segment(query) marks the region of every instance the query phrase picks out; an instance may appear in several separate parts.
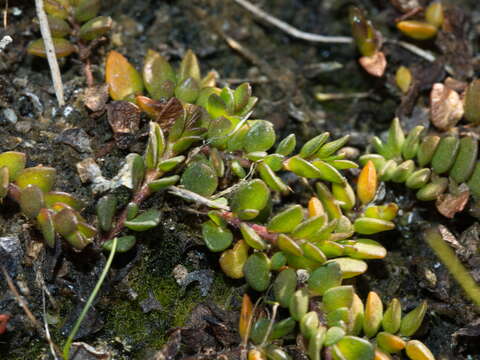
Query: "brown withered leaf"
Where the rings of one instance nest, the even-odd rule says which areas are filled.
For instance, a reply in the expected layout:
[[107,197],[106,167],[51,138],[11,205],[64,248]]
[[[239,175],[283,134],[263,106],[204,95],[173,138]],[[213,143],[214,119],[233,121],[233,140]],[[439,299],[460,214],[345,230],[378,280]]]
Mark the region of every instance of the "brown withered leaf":
[[469,199],[470,194],[468,189],[457,194],[443,194],[439,196],[436,202],[436,206],[438,211],[444,216],[448,218],[453,218],[456,213],[463,211]]
[[435,83],[430,94],[430,109],[431,121],[435,127],[441,130],[446,130],[455,126],[462,117],[464,112],[463,104],[458,93],[451,89],[441,83]]
[[84,103],[87,108],[92,111],[95,112],[103,110],[107,101],[109,96],[108,93],[108,84],[103,84],[101,85],[94,86],[86,89],[84,95]]
[[126,101],[113,101],[107,105],[107,115],[108,121],[113,131],[115,141],[118,147],[122,149],[126,149],[130,145],[134,138],[134,134],[138,131],[141,118],[141,110],[133,103]]
[[168,130],[173,124],[176,119],[183,114],[184,110],[182,103],[177,98],[173,97],[166,102],[159,108],[159,112],[155,120],[159,123],[162,129]]
[[359,59],[360,65],[371,75],[377,77],[382,77],[385,71],[387,64],[386,58],[383,52],[379,51],[374,54],[375,55],[369,56],[364,56]]

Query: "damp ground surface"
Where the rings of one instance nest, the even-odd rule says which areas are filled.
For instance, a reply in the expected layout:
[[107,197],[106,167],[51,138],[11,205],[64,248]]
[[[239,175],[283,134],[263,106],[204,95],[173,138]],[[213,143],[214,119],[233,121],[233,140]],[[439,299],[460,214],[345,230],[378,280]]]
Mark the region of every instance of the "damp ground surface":
[[[407,130],[419,124],[428,126],[428,91],[420,87],[420,96],[412,105],[404,99],[394,83],[394,71],[400,65],[410,66],[423,76],[424,84],[443,78],[442,64],[433,65],[405,50],[390,44],[383,47],[390,65],[382,80],[368,76],[357,63],[358,54],[352,45],[314,44],[296,39],[254,17],[231,0],[186,0],[170,1],[106,0],[102,12],[114,18],[115,24],[110,40],[98,49],[92,58],[94,75],[98,83],[103,82],[105,54],[112,49],[119,51],[139,68],[148,49],[159,51],[177,64],[187,49],[193,49],[201,60],[202,71],[215,70],[220,74],[219,83],[235,86],[245,81],[252,82],[254,94],[260,98],[253,117],[272,121],[282,138],[293,131],[301,142],[322,131],[330,131],[334,138],[351,133],[350,145],[364,151],[371,136],[383,134],[396,113]],[[159,194],[150,199],[144,206],[156,206],[163,211],[161,226],[140,236],[140,244],[135,250],[117,257],[106,283],[78,334],[78,339],[94,347],[100,352],[111,352],[115,359],[154,359],[165,344],[173,354],[176,344],[183,343],[175,358],[216,358],[218,352],[224,352],[229,359],[237,358],[239,339],[235,330],[244,282],[228,280],[219,272],[218,257],[209,253],[202,244],[199,229],[202,218],[191,205],[167,194]],[[64,108],[57,108],[46,60],[26,55],[25,46],[40,34],[33,22],[34,8],[22,1],[9,0],[8,27],[0,26],[0,38],[10,34],[14,40],[0,55],[0,151],[17,150],[28,154],[28,165],[45,164],[58,170],[57,188],[71,193],[89,204],[84,215],[93,221],[95,197],[89,185],[81,182],[75,164],[87,158],[95,158],[106,178],[114,177],[128,152],[142,152],[145,146],[146,118],[129,149],[122,150],[117,147],[105,115],[92,116],[83,105],[85,82],[79,62],[72,57],[60,62],[67,104]],[[429,304],[428,316],[418,336],[441,359],[480,359],[480,316],[421,238],[420,225],[427,223],[442,223],[466,246],[480,247],[480,227],[468,213],[449,221],[437,215],[433,205],[420,204],[402,187],[388,185],[382,197],[399,203],[402,209],[396,230],[379,238],[389,251],[386,260],[370,262],[367,274],[352,281],[364,299],[370,289],[380,292],[384,303],[397,296],[409,311],[425,298]],[[7,201],[0,205],[0,249],[7,254],[0,262],[4,265],[34,314],[43,323],[44,314],[55,343],[63,344],[106,262],[105,255],[87,251],[80,255],[61,245],[52,250],[45,248],[38,233],[19,213],[15,204]],[[349,36],[348,7],[354,1],[314,0],[267,0],[255,2],[271,14],[301,29],[312,33]],[[11,314],[8,331],[0,337],[0,359],[49,359],[49,349],[9,292],[4,278],[0,276],[0,313]],[[466,36],[472,55],[466,64],[454,66],[458,80],[467,80],[478,73],[478,31],[480,27],[480,10],[474,0],[453,2],[465,21]],[[400,38],[392,22],[401,14],[387,1],[359,1],[385,37]],[[320,102],[315,99],[315,93],[357,94],[366,92],[369,96]],[[479,281],[480,262],[476,253],[463,260]],[[123,205],[128,201],[129,190],[121,188],[115,190]],[[181,287],[176,280],[183,272],[191,275],[191,282]],[[437,51],[438,45],[433,41],[418,45]],[[178,340],[178,328],[183,328],[183,339]],[[43,295],[48,306],[43,312]],[[232,40],[240,45],[233,49]]]

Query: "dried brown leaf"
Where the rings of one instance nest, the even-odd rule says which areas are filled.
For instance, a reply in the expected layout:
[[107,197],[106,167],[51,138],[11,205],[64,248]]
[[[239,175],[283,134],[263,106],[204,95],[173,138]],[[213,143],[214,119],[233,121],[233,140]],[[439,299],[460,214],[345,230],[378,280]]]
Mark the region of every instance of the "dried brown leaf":
[[469,199],[470,192],[467,190],[455,195],[451,194],[443,194],[438,197],[436,204],[437,210],[444,216],[448,218],[453,218],[456,213],[463,211]]
[[434,126],[443,131],[455,126],[462,117],[464,112],[463,108],[463,104],[458,93],[455,91],[440,83],[433,84],[433,87],[430,96],[430,110],[431,120]]
[[155,120],[159,123],[162,129],[168,130],[177,118],[183,114],[184,110],[182,103],[176,98],[171,98],[165,103],[161,106],[158,107],[158,114]]
[[107,115],[108,121],[114,133],[114,138],[118,147],[123,149],[127,148],[130,144],[134,134],[138,131],[141,117],[141,110],[134,104],[127,101],[113,101],[107,105]]
[[364,56],[359,59],[360,64],[367,72],[373,76],[378,77],[382,77],[385,71],[387,64],[386,58],[383,52],[379,51],[374,54],[375,55],[369,56]]
[[108,93],[109,88],[108,84],[104,84],[86,88],[84,96],[84,103],[87,108],[92,111],[95,112],[103,110],[107,101],[109,96]]

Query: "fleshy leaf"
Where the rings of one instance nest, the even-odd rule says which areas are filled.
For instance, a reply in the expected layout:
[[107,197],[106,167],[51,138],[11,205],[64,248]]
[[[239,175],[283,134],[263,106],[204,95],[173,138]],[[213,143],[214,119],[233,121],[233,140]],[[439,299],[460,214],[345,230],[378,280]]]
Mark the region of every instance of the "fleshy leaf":
[[155,227],[159,224],[161,217],[161,212],[156,209],[149,209],[135,218],[131,220],[125,221],[125,226],[130,229],[136,231],[145,231]]
[[52,249],[55,245],[55,229],[53,221],[53,213],[50,209],[42,208],[37,216],[37,222],[38,226],[47,245]]
[[[128,236],[124,236],[117,238],[117,243],[116,252],[123,253],[128,251],[133,248],[136,242],[136,240],[135,236],[129,235]],[[106,241],[102,246],[103,250],[111,251],[113,246],[113,239]]]
[[109,194],[104,196],[98,200],[96,207],[96,211],[100,228],[104,231],[110,231],[112,227],[112,223],[116,210],[117,202],[117,198],[113,195]]
[[259,291],[264,291],[269,287],[271,275],[270,270],[270,261],[266,254],[258,252],[250,255],[245,264],[243,271],[247,282],[254,290]]
[[274,128],[272,123],[268,121],[264,120],[256,120],[246,135],[244,141],[244,147],[247,152],[266,151],[270,149],[274,145],[276,137]]
[[143,88],[143,83],[141,77],[137,71],[128,61],[123,55],[115,51],[110,51],[106,60],[106,68],[105,70],[106,82],[109,86],[110,97],[114,100],[123,100],[128,97],[142,92]]
[[84,22],[89,20],[93,18],[97,15],[100,10],[101,6],[101,0],[79,0],[77,4],[74,9],[74,15],[75,19],[79,22]]
[[218,179],[217,175],[215,171],[211,166],[206,163],[202,161],[195,161],[187,166],[181,177],[181,184],[187,189],[203,196],[208,197],[212,195],[215,191],[218,185]]
[[174,89],[176,82],[176,75],[174,71],[167,60],[161,55],[159,53],[149,49],[147,52],[144,62],[143,73],[143,79],[147,90],[152,98],[158,100],[162,98],[169,98],[173,96]]
[[229,229],[225,227],[219,226],[210,220],[202,224],[202,235],[205,242],[210,251],[215,252],[219,252],[224,250],[228,248],[232,244],[233,240],[233,235]]
[[[259,179],[255,179],[243,184],[235,193],[231,201],[231,208],[242,220],[250,220],[257,216],[260,211],[266,206],[270,196],[270,191],[263,181]],[[253,212],[249,210],[254,210]]]
[[4,167],[8,168],[9,172],[9,181],[15,181],[19,174],[25,167],[26,161],[26,157],[24,153],[12,151],[0,153],[0,168]]
[[81,39],[90,41],[98,38],[110,31],[112,27],[112,21],[111,17],[105,16],[99,16],[90,20],[81,27],[80,30],[79,35]]
[[224,273],[228,276],[234,279],[239,279],[244,277],[243,268],[248,257],[248,246],[244,241],[240,240],[234,245],[232,249],[227,250],[223,252],[219,260],[220,265]]
[[39,188],[44,192],[49,192],[53,188],[56,178],[56,171],[54,168],[41,166],[37,166],[35,167],[27,168],[23,170],[19,173],[15,183],[21,188],[25,188],[29,185],[35,185]]
[[[333,358],[336,360],[372,360],[374,357],[374,348],[372,344],[367,340],[358,337],[352,336],[347,335],[341,339],[338,343],[334,345]],[[337,352],[340,353],[341,357],[337,357]]]
[[[73,53],[75,49],[74,45],[67,40],[62,38],[54,38],[52,39],[55,50],[55,54],[58,58],[67,56]],[[29,54],[37,56],[46,58],[46,51],[43,39],[38,39],[29,43],[27,50]]]
[[368,295],[365,306],[365,312],[364,317],[363,328],[364,332],[367,337],[371,337],[375,336],[379,329],[382,322],[383,316],[383,304],[377,293],[371,291]]
[[287,268],[279,273],[275,280],[273,284],[273,289],[275,300],[283,307],[288,307],[290,303],[290,299],[293,295],[295,291],[297,283],[297,278],[296,273],[292,268]]
[[318,268],[313,271],[310,276],[308,280],[308,287],[311,292],[315,295],[322,295],[329,289],[335,287],[340,286],[342,281],[342,274],[340,266],[336,263],[332,262]]
[[20,191],[20,199],[19,203],[22,211],[25,215],[31,219],[34,219],[38,215],[40,211],[45,205],[44,199],[44,195],[40,188],[34,185],[28,185]]

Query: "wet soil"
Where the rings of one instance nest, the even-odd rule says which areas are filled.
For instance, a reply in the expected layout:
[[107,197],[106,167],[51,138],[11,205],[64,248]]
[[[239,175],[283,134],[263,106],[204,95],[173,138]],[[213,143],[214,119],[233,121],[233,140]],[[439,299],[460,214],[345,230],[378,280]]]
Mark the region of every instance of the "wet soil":
[[[177,63],[187,49],[193,49],[200,58],[203,72],[214,68],[220,75],[220,82],[234,86],[246,80],[253,84],[254,94],[260,98],[254,117],[271,120],[282,136],[294,132],[302,141],[321,131],[330,131],[334,137],[352,134],[350,145],[364,151],[370,137],[384,132],[401,104],[401,94],[393,84],[394,70],[401,64],[428,71],[432,65],[405,50],[389,45],[384,46],[390,65],[384,78],[376,79],[366,74],[357,63],[358,53],[351,45],[314,44],[296,39],[260,21],[230,0],[116,0],[106,0],[102,12],[113,17],[115,25],[110,41],[96,51],[92,59],[95,79],[102,82],[105,56],[110,49],[120,51],[139,69],[147,49],[154,49]],[[202,220],[189,205],[169,195],[156,195],[146,203],[163,209],[162,222],[158,229],[143,234],[136,250],[117,257],[106,283],[77,337],[99,350],[111,352],[114,359],[151,359],[169,339],[179,335],[174,329],[183,328],[186,339],[176,358],[233,349],[239,344],[236,335],[218,331],[214,321],[234,328],[241,295],[244,289],[243,283],[229,280],[220,274],[216,258],[201,245],[198,225]],[[57,186],[90,204],[84,216],[93,220],[95,196],[89,185],[81,183],[75,165],[85,158],[94,157],[108,179],[115,175],[129,151],[142,151],[145,139],[140,136],[126,151],[112,145],[112,133],[105,116],[94,117],[83,107],[82,96],[85,82],[80,63],[72,57],[60,61],[67,103],[62,109],[57,107],[46,60],[26,55],[25,45],[40,34],[32,23],[34,8],[25,2],[9,0],[8,27],[0,27],[0,39],[9,34],[15,40],[0,55],[0,151],[14,150],[28,153],[28,165],[44,164],[55,167],[59,173]],[[437,215],[432,205],[418,204],[403,187],[388,186],[384,196],[403,205],[397,230],[380,239],[390,252],[386,260],[370,262],[368,274],[353,281],[363,298],[371,290],[379,291],[385,303],[396,296],[410,309],[426,298],[429,303],[429,313],[419,336],[440,359],[480,359],[479,310],[470,303],[422,239],[419,228],[422,223],[443,223],[457,236],[469,229],[464,241],[479,242],[474,218],[464,214],[448,221]],[[15,205],[7,201],[0,205],[0,242],[10,255],[1,260],[35,316],[43,322],[43,295],[47,292],[45,313],[54,342],[63,343],[105,264],[105,256],[86,252],[80,256],[63,245],[51,250],[44,248],[39,235],[19,213]],[[305,31],[321,34],[350,35],[347,14],[352,1],[318,0],[266,0],[257,2],[271,14]],[[0,313],[11,314],[8,331],[0,337],[0,359],[46,359],[50,356],[47,344],[33,327],[0,277]],[[400,15],[387,1],[359,1],[382,33],[389,38],[399,38],[392,21]],[[474,57],[478,54],[478,30],[480,26],[480,11],[475,0],[453,2],[469,19],[468,37]],[[344,94],[370,92],[367,98],[320,102],[315,99],[315,92]],[[401,119],[407,128],[429,122],[419,105],[417,111]],[[207,313],[211,321],[200,328],[206,331],[188,332],[196,323],[192,314]],[[194,275],[190,284],[181,287],[174,277],[180,270]],[[121,187],[115,191],[126,203],[129,192]],[[228,46],[231,38],[241,44],[241,51]],[[469,263],[470,271],[479,272],[480,264]],[[435,51],[435,43],[421,44]],[[472,71],[479,73],[472,59]],[[147,128],[145,120],[139,133]]]

